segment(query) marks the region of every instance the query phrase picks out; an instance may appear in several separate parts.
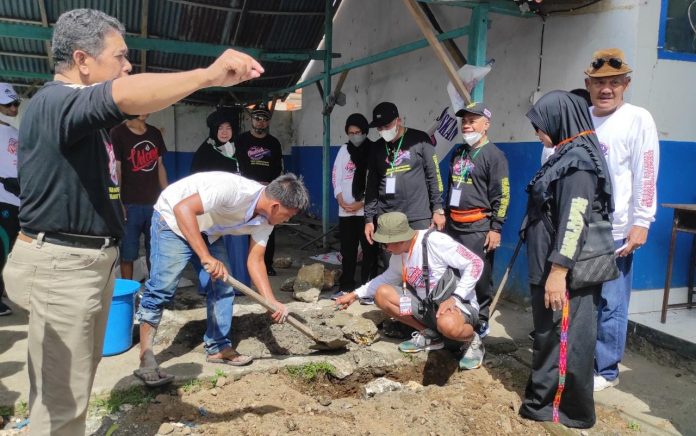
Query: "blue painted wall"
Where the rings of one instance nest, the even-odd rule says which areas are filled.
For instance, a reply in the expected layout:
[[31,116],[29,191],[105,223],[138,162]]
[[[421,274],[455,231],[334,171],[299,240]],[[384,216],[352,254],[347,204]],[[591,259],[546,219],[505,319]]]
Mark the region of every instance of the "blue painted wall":
[[[692,181],[686,177],[696,172],[696,142],[661,141],[660,160],[658,183],[658,210],[655,223],[651,226],[648,243],[637,252],[634,263],[634,290],[663,288],[667,266],[667,258],[673,213],[671,209],[660,207],[664,203],[696,203],[696,190]],[[541,146],[538,142],[497,143],[497,145],[506,154],[510,167],[510,183],[511,199],[508,212],[509,217],[503,230],[501,247],[497,250],[494,270],[496,283],[502,276],[517,243],[519,228],[526,209],[526,195],[524,191],[527,183],[539,166]],[[321,147],[317,146],[292,147],[292,154],[284,157],[286,170],[303,176],[312,200],[311,212],[321,217],[321,194],[322,188]],[[691,235],[680,234],[677,243],[672,286],[686,286],[688,261],[690,255]],[[523,246],[509,278],[506,291],[520,297],[528,296],[526,252]],[[165,162],[171,182],[188,174],[193,153],[178,152],[165,154]],[[338,207],[331,191],[330,215],[332,224],[338,221]],[[444,181],[448,176],[449,155],[441,158],[441,173]],[[340,146],[331,146],[331,163],[335,158]]]

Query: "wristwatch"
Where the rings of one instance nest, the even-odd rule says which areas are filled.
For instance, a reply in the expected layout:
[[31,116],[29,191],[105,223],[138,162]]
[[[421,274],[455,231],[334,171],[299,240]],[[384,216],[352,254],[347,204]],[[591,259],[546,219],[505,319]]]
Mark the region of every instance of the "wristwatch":
[[441,208],[434,210],[434,213],[437,214],[441,215],[445,215],[445,212],[443,208]]

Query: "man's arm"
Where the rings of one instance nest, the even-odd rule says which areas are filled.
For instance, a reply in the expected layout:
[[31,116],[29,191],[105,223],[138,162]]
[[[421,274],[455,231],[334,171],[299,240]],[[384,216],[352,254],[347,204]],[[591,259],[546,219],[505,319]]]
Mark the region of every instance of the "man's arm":
[[199,194],[194,194],[184,199],[175,205],[173,210],[177,225],[185,239],[199,258],[201,263],[210,274],[213,279],[224,279],[228,273],[223,263],[211,255],[201,233],[196,217],[203,214],[205,211]]
[[422,152],[425,176],[428,189],[431,210],[434,211],[442,208],[442,199],[443,185],[439,169],[439,164],[438,159],[434,151],[434,147],[425,143],[422,146]]
[[168,185],[168,183],[166,169],[163,162],[163,158],[159,156],[158,161],[158,179],[161,191],[162,190],[164,190]]
[[287,316],[288,312],[287,308],[281,303],[276,300],[268,278],[264,257],[266,247],[258,243],[250,236],[250,243],[247,261],[247,267],[251,278],[256,288],[259,292],[277,310],[271,315],[275,322],[283,322]]
[[508,166],[507,160],[503,154],[500,153],[493,156],[489,171],[489,182],[487,194],[491,210],[490,230],[487,235],[484,245],[487,251],[495,250],[500,244],[502,227],[507,217],[507,210],[509,203],[510,196]]
[[627,236],[627,244],[625,249],[620,252],[618,256],[626,256],[646,243],[649,228],[654,219],[656,211],[656,186],[659,164],[659,140],[655,124],[651,116],[646,113],[637,124],[638,131],[631,148],[631,165],[633,178],[632,185],[632,215],[634,220]]
[[114,80],[112,88],[112,96],[115,103],[123,113],[134,115],[157,112],[175,103],[199,89],[215,86],[232,86],[244,81],[259,77],[264,71],[263,67],[249,55],[229,49],[224,52],[208,67],[184,72],[170,73],[145,73],[122,77]]

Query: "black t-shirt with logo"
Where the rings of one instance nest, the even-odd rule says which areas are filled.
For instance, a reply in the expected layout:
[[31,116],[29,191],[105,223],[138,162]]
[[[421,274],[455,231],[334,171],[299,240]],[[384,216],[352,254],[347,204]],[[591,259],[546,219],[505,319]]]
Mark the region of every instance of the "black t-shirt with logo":
[[154,126],[146,124],[146,132],[141,135],[134,133],[125,123],[113,128],[110,132],[116,158],[121,164],[121,197],[124,204],[154,205],[161,191],[159,179],[159,158],[164,156],[166,149],[160,130]]
[[90,86],[85,86],[53,81],[44,85],[26,106],[19,132],[18,168],[21,193],[20,226],[31,231],[59,232],[83,235],[120,237],[123,232],[123,219],[115,156],[108,130],[127,118],[119,109],[113,100],[111,92],[112,82],[108,81]]
[[268,134],[263,138],[257,138],[248,131],[239,135],[235,142],[237,150],[235,154],[238,158],[241,172],[244,177],[263,183],[269,183],[276,178],[282,173],[283,166],[282,161],[282,150],[280,142],[273,136]]

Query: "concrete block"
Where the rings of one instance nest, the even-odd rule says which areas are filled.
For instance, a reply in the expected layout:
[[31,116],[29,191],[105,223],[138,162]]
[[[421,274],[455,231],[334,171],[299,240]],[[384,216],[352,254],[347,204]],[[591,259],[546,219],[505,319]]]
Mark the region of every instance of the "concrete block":
[[313,303],[318,301],[321,291],[316,288],[311,288],[305,291],[298,291],[296,290],[293,294],[293,296],[296,300],[309,303]]
[[389,379],[384,377],[381,377],[370,382],[366,384],[363,388],[362,392],[365,399],[371,398],[388,392],[403,390],[403,385],[400,383]]

